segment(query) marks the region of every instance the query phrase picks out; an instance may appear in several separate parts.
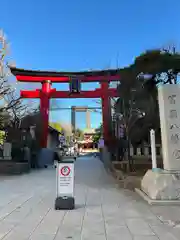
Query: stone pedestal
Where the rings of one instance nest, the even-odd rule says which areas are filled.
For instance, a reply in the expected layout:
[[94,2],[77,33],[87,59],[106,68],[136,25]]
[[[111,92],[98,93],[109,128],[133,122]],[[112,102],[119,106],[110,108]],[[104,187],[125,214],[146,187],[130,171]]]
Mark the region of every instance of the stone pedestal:
[[150,199],[155,200],[180,200],[180,171],[179,173],[175,172],[169,172],[162,170],[155,172],[151,171],[153,170],[148,170],[143,178],[141,182],[141,189]]
[[169,172],[159,169],[160,170],[155,172],[151,170],[147,171],[141,182],[141,189],[135,189],[136,192],[146,201],[150,204],[153,205],[180,205],[180,172]]

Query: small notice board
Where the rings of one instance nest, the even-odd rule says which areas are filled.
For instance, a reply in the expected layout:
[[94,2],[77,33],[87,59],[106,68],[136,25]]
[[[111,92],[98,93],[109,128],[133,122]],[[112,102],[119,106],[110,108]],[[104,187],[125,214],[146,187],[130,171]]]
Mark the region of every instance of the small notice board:
[[57,174],[57,196],[60,197],[73,197],[74,195],[74,161],[65,161],[58,163]]
[[61,136],[60,135],[59,140],[61,144],[65,144],[66,140],[65,136]]

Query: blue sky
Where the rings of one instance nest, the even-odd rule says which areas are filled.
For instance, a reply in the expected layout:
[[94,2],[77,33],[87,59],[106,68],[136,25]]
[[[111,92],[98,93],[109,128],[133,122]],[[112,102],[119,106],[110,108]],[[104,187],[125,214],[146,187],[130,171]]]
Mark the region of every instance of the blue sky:
[[[0,28],[3,28],[11,44],[11,58],[16,62],[16,66],[22,68],[48,70],[69,70],[102,69],[119,66],[120,67],[130,64],[136,56],[147,49],[155,48],[174,43],[179,47],[180,31],[179,23],[180,17],[179,18],[180,1],[176,0],[110,0],[93,0],[89,1],[75,0],[35,0],[5,0],[1,2],[1,15]],[[95,101],[85,99],[81,100],[76,99],[72,100],[67,100],[59,99],[58,105],[64,107],[74,105],[85,105],[96,106]],[[66,121],[70,122],[70,113],[62,111],[51,113],[51,120],[56,121]],[[77,116],[78,127],[85,127],[85,114],[79,113]],[[101,120],[100,114],[94,113],[92,116],[92,127],[96,127]],[[56,89],[67,89],[67,86],[55,84]],[[98,85],[91,84],[83,87],[85,89],[93,88]],[[26,85],[26,88],[33,88],[33,86]]]

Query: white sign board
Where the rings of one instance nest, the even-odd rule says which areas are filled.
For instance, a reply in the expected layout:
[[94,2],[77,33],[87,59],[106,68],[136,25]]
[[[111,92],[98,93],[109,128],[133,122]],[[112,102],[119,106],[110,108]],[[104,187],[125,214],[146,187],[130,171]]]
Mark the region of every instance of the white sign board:
[[74,163],[70,163],[60,162],[62,163],[58,163],[57,172],[57,197],[73,197],[74,195]]
[[161,129],[162,149],[163,153],[163,161],[164,169],[167,170],[180,170],[180,89],[179,85],[168,84],[162,86],[158,88],[159,106],[160,115]]

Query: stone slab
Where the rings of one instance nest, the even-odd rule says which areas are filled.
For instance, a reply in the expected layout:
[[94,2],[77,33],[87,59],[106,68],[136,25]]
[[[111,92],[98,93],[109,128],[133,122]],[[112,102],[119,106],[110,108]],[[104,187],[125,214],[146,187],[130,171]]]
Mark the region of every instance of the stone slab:
[[167,170],[180,170],[180,115],[180,86],[176,84],[167,84],[159,87],[158,89],[159,111],[160,115],[161,133],[162,146],[163,160],[163,168]]
[[[166,210],[164,217],[168,220],[173,216],[168,212],[176,213],[176,219],[180,219],[180,212],[179,208],[174,207],[172,212],[170,207],[163,209],[158,206],[151,206],[147,204],[134,192],[128,190],[116,188],[116,182],[112,176],[107,174],[101,161],[97,158],[90,155],[78,158],[75,164],[75,196],[76,206],[74,210],[66,211],[67,210],[54,211],[54,203],[56,196],[56,169],[52,168],[42,169],[33,171],[29,174],[18,176],[12,176],[1,178],[0,185],[0,240],[23,240],[28,239],[34,240],[38,239],[51,240],[65,240],[69,239],[78,240],[120,240],[118,239],[127,240],[154,240],[158,239],[162,240],[164,236],[174,236],[170,239],[176,240],[178,235],[173,232],[169,235],[167,234],[175,229],[160,222],[159,215]],[[163,237],[160,229],[162,224],[163,228]]]
[[5,142],[3,146],[3,156],[5,160],[11,160],[12,159],[11,155],[12,149],[12,144],[8,142]]

